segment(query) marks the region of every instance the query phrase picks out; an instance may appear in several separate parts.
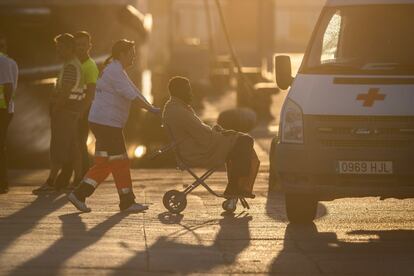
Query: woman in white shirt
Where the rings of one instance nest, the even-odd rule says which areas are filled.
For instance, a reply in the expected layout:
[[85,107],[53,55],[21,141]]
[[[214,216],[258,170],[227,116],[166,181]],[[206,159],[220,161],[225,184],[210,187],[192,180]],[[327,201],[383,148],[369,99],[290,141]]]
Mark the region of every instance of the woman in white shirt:
[[113,45],[111,57],[105,62],[106,66],[101,77],[97,83],[95,97],[92,104],[89,116],[90,127],[96,139],[95,160],[95,164],[88,172],[80,184],[68,197],[69,201],[79,210],[83,212],[89,212],[92,210],[85,204],[85,199],[93,194],[98,185],[101,183],[112,173],[118,192],[120,198],[120,202],[119,206],[121,211],[129,211],[138,212],[148,209],[148,207],[135,202],[135,196],[132,189],[132,182],[130,172],[130,162],[126,151],[123,133],[123,129],[127,121],[131,103],[135,103],[140,107],[154,113],[159,113],[160,109],[155,107],[147,101],[126,74],[125,69],[129,67],[134,63],[135,55],[135,46],[134,42],[126,40],[119,40]]

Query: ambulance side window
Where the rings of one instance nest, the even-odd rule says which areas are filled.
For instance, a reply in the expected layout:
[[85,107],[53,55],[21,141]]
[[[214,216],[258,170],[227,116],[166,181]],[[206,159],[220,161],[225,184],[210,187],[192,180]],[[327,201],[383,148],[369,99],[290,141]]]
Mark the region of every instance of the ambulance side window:
[[336,60],[337,56],[338,56],[340,35],[342,19],[341,13],[338,11],[332,16],[323,36],[323,40],[321,57],[320,64],[330,63]]

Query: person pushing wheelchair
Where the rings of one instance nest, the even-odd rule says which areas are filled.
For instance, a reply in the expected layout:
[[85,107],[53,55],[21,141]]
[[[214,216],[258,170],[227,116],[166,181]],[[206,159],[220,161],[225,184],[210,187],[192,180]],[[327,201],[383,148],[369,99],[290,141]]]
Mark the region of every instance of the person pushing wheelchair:
[[[228,177],[229,182],[225,190],[224,195],[229,210],[235,210],[238,199],[245,198],[253,198],[252,191],[252,185],[256,176],[259,163],[257,159],[257,168],[253,169],[254,176],[251,177],[252,172],[252,156],[256,156],[253,148],[254,144],[253,138],[246,134],[230,130],[226,130],[218,125],[211,127],[204,123],[196,114],[191,105],[193,96],[190,82],[187,78],[181,77],[174,77],[169,82],[168,86],[170,98],[165,105],[163,115],[163,121],[169,128],[174,139],[180,142],[177,148],[183,161],[191,167],[195,167],[214,168],[226,164]],[[250,178],[250,185],[246,185],[246,180],[248,183]]]

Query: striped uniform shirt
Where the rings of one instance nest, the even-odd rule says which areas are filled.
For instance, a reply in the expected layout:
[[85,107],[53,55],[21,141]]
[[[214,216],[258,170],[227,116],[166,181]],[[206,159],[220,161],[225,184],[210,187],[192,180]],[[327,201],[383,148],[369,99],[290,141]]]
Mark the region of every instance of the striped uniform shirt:
[[61,81],[61,88],[65,90],[72,90],[76,84],[77,78],[77,71],[75,66],[71,64],[69,64],[64,67]]
[[70,91],[70,92],[65,99],[65,107],[74,112],[80,112],[82,108],[83,101],[72,99],[73,95],[73,91],[79,83],[77,82],[83,77],[78,74],[81,74],[80,68],[75,67],[78,62],[80,66],[79,60],[75,59],[71,61],[64,64],[61,72],[58,77],[56,88],[56,93],[59,94],[65,91]]

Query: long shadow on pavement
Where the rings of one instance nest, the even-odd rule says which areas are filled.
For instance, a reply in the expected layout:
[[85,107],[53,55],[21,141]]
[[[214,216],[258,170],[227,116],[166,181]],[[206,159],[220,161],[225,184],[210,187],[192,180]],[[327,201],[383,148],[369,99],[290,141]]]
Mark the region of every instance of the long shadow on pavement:
[[[221,265],[229,265],[235,262],[238,255],[246,249],[250,243],[250,239],[249,222],[252,218],[246,214],[242,214],[239,216],[224,216],[224,218],[218,221],[220,229],[212,245],[203,245],[200,237],[193,233],[199,244],[184,244],[175,240],[182,235],[182,231],[173,234],[174,237],[168,236],[163,236],[159,238],[144,252],[137,252],[137,254],[114,272],[114,275],[140,274],[140,272],[161,273],[174,273],[180,275],[208,272],[214,268]],[[207,224],[211,225],[212,221],[207,222],[193,227],[184,227],[186,231],[192,231]],[[177,223],[181,224],[180,222],[182,217],[176,215]]]
[[129,214],[125,213],[118,213],[110,217],[106,220],[87,231],[86,225],[83,223],[79,213],[75,213],[71,214],[59,216],[62,221],[62,237],[53,243],[49,248],[39,255],[23,264],[10,273],[9,275],[25,275],[29,274],[42,275],[58,275],[60,269],[65,263],[69,259],[76,254],[99,241],[111,228],[117,224]]
[[354,241],[344,240],[338,240],[337,235],[332,232],[319,232],[315,224],[305,226],[289,224],[286,229],[284,240],[284,248],[274,260],[270,268],[271,273],[289,274],[314,275],[379,275],[414,275],[414,266],[411,264],[414,259],[414,230],[381,230],[367,231],[363,230],[353,231],[347,233]]
[[0,253],[7,249],[10,245],[22,235],[28,232],[36,226],[39,221],[51,213],[57,210],[67,203],[66,197],[61,194],[50,194],[46,195],[37,196],[35,200],[25,207],[13,214],[4,218],[0,218]]

